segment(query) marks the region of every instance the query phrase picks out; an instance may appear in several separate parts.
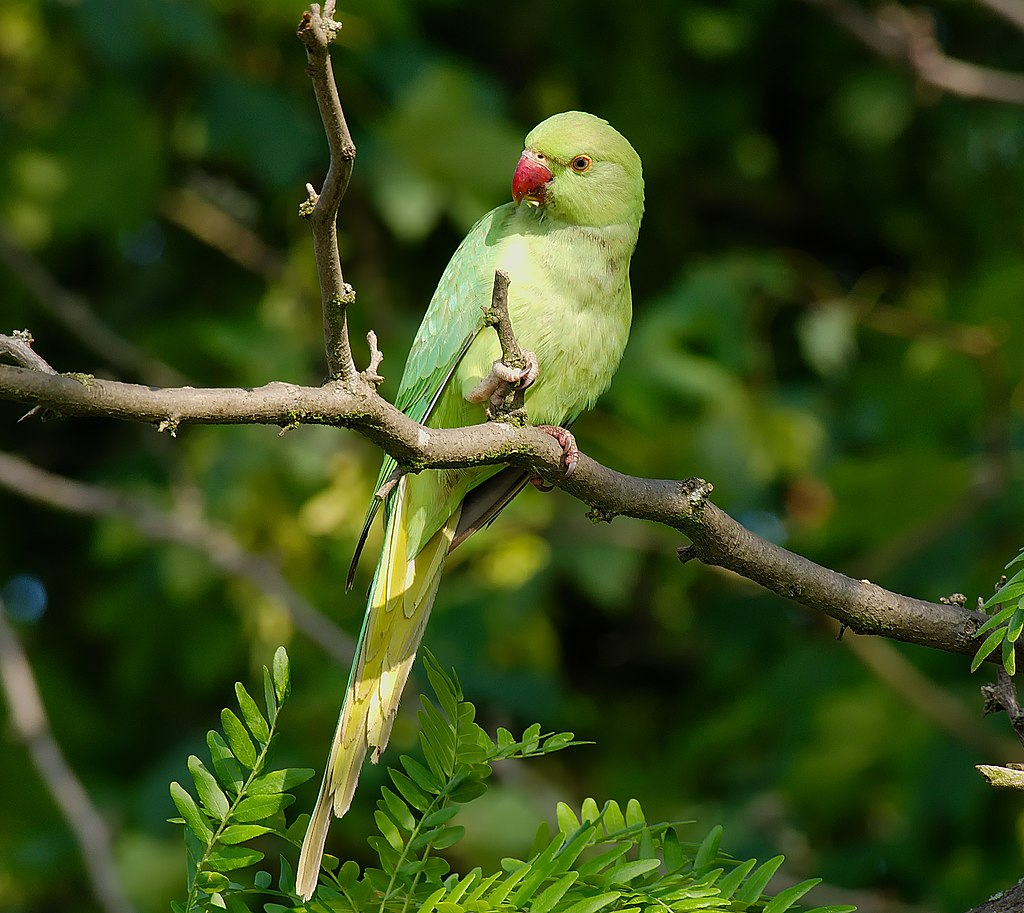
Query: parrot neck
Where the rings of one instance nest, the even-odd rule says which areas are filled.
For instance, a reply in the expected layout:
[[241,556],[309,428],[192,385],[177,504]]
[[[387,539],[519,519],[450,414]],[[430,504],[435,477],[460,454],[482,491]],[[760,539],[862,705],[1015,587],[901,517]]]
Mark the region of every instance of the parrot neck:
[[517,228],[523,235],[548,236],[559,236],[567,242],[575,236],[602,248],[610,259],[617,262],[624,257],[627,263],[636,245],[639,231],[639,220],[631,220],[597,226],[580,224],[551,213],[542,206],[520,206],[516,213]]

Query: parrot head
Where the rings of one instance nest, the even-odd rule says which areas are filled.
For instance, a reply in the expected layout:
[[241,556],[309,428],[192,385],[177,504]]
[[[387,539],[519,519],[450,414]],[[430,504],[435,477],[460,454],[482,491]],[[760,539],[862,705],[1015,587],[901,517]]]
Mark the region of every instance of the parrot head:
[[588,113],[572,111],[551,116],[533,129],[526,138],[525,147],[513,177],[512,196],[517,206],[526,203],[565,222],[594,227],[625,223],[639,223],[643,210],[644,188],[640,158],[627,140],[604,120]]

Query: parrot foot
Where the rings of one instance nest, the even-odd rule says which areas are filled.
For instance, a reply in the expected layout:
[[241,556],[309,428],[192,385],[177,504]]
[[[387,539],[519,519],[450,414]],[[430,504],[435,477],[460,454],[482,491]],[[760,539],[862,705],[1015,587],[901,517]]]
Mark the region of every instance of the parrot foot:
[[[562,427],[549,425],[539,425],[535,427],[554,438],[562,448],[564,467],[563,479],[567,479],[572,476],[578,464],[580,453],[574,437],[571,432]],[[550,490],[551,487],[538,478],[532,478],[532,483],[541,490]]]
[[488,403],[492,406],[499,407],[504,403],[505,399],[512,390],[517,388],[526,389],[536,381],[539,375],[539,364],[534,352],[524,350],[522,354],[527,363],[524,368],[510,368],[500,361],[494,362],[490,373],[466,397],[467,401],[474,403]]

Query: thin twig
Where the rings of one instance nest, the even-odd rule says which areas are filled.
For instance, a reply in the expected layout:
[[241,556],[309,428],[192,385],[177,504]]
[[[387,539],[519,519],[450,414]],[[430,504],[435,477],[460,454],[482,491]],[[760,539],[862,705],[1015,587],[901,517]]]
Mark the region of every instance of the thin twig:
[[990,756],[1006,758],[1019,754],[1019,750],[1012,739],[1002,733],[993,732],[979,717],[975,706],[971,706],[930,678],[908,659],[890,642],[878,638],[845,637],[842,642],[866,668],[923,716],[955,737],[958,741]]
[[131,377],[165,385],[182,384],[183,378],[181,374],[161,361],[142,352],[131,342],[102,322],[82,297],[62,287],[29,252],[22,248],[0,225],[0,261],[18,280],[44,310],[57,320],[81,343],[115,369]]
[[[515,335],[508,309],[509,274],[503,270],[495,270],[490,306],[484,308],[484,324],[495,329],[501,350],[501,363],[511,370],[522,370],[528,365],[527,358]],[[526,424],[526,414],[524,406],[525,388],[522,384],[503,384],[491,398],[487,411],[488,417],[494,420],[507,421],[518,424]]]
[[893,63],[910,68],[925,85],[963,97],[988,100],[1024,106],[1024,75],[967,62],[945,55],[935,37],[933,20],[926,13],[910,10],[894,2],[882,7],[877,16],[853,0],[804,0],[805,4],[819,9],[877,55]]
[[349,665],[354,655],[354,644],[351,638],[318,611],[289,584],[271,561],[245,550],[233,536],[196,515],[162,511],[143,500],[95,485],[86,484],[47,472],[16,456],[0,451],[0,485],[17,495],[65,511],[92,516],[113,517],[129,522],[145,536],[155,541],[174,542],[200,552],[215,566],[228,575],[244,580],[283,606],[297,629],[319,645],[342,666]]
[[504,270],[495,270],[490,307],[484,309],[485,325],[495,328],[502,351],[502,361],[508,368],[522,368],[526,366],[526,358],[514,333],[508,309],[508,291],[510,283],[509,274]]
[[162,201],[161,208],[165,217],[247,270],[268,281],[276,279],[282,272],[285,260],[280,253],[269,246],[253,231],[193,189],[187,187],[169,191]]
[[361,374],[364,380],[376,388],[384,381],[384,377],[379,373],[379,368],[384,358],[378,344],[378,339],[375,331],[369,330],[366,335],[367,342],[370,352],[370,361],[367,367]]
[[1024,745],[1024,710],[1019,701],[1013,680],[1007,673],[1001,664],[996,667],[997,679],[995,683],[981,686],[984,700],[984,711],[986,715],[997,712],[1007,712],[1011,725],[1022,745]]
[[1024,32],[1024,4],[1018,0],[977,0],[978,3],[1001,17],[1020,31]]
[[31,334],[26,330],[16,331],[9,335],[0,335],[0,357],[8,357],[22,367],[32,370],[50,374],[57,374],[56,370],[32,348],[34,340]]
[[297,32],[306,49],[309,74],[330,150],[330,163],[324,183],[318,194],[307,184],[308,198],[299,211],[310,220],[322,299],[326,354],[330,378],[351,382],[357,375],[347,331],[347,309],[355,300],[354,289],[344,281],[337,238],[337,213],[352,173],[356,151],[343,111],[333,73],[329,49],[335,33],[341,26],[332,19],[333,4],[329,4],[321,17],[319,4],[312,4],[302,17]]
[[110,834],[106,823],[66,759],[53,733],[29,662],[14,630],[7,620],[0,599],[0,682],[9,710],[10,719],[17,737],[24,743],[40,777],[68,824],[78,844],[95,897],[106,913],[133,913],[133,908],[119,880],[111,848]]

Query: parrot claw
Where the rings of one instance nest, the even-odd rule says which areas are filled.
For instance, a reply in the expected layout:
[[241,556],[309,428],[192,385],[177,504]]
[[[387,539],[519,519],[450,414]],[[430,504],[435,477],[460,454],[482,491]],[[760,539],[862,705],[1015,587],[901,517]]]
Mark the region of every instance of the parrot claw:
[[[556,440],[562,448],[564,467],[563,479],[569,479],[577,468],[580,453],[574,437],[571,432],[562,427],[547,425],[540,425],[536,428],[548,434]],[[547,490],[541,480],[535,478],[530,481],[541,490]]]
[[539,375],[539,364],[534,352],[524,350],[522,354],[528,364],[522,368],[510,368],[499,360],[493,363],[491,371],[466,397],[467,401],[474,403],[487,403],[495,407],[500,407],[511,390],[517,388],[526,389],[536,381]]

